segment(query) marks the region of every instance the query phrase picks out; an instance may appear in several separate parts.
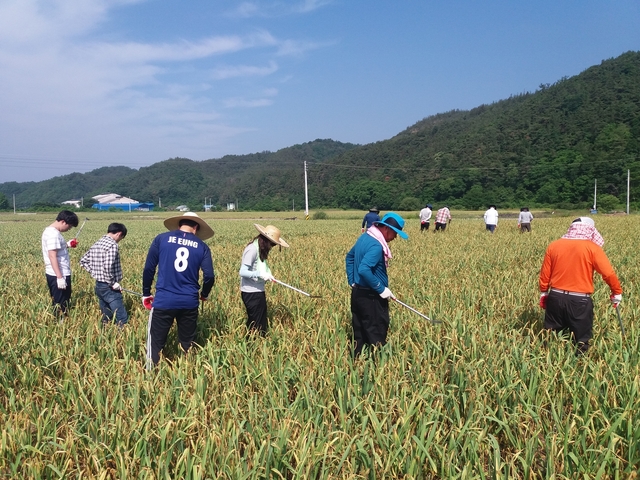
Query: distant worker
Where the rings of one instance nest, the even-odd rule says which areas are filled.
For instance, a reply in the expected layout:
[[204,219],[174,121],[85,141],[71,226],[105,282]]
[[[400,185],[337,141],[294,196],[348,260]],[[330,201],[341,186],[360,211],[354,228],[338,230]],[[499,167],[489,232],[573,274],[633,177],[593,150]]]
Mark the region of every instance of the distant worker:
[[528,207],[522,207],[518,219],[518,225],[521,233],[525,232],[531,232],[531,222],[534,217],[530,212]]
[[260,233],[248,243],[243,252],[239,274],[241,278],[241,296],[247,312],[247,328],[249,332],[257,332],[262,336],[266,335],[268,329],[267,306],[265,290],[265,282],[271,282],[274,278],[268,265],[267,260],[270,250],[277,245],[281,247],[289,248],[288,244],[280,235],[280,230],[271,224],[264,227],[258,224],[253,225]]
[[425,208],[422,209],[419,214],[420,222],[420,231],[427,230],[428,232],[430,225],[430,220],[432,216],[432,204],[426,204]]
[[445,231],[447,224],[451,222],[451,215],[448,206],[444,206],[444,207],[438,210],[436,216],[434,233],[440,230]]
[[61,321],[68,312],[72,292],[70,259],[67,247],[74,248],[78,245],[77,239],[73,238],[66,243],[61,233],[78,226],[78,218],[76,214],[67,210],[63,210],[57,216],[55,221],[44,230],[41,239],[42,252],[45,266],[45,272],[49,291],[56,316]]
[[108,226],[107,233],[91,246],[89,250],[81,257],[80,264],[91,276],[95,281],[95,291],[102,314],[102,322],[104,326],[115,319],[116,324],[122,328],[128,321],[128,315],[123,300],[121,283],[123,277],[118,244],[128,234],[125,224],[113,222]]
[[389,311],[389,299],[395,297],[389,288],[387,269],[388,263],[392,256],[388,243],[394,240],[398,234],[403,240],[409,237],[403,230],[405,222],[401,216],[393,212],[389,212],[379,221],[375,223],[362,235],[358,239],[346,256],[346,271],[348,283],[351,288],[351,305],[353,336],[353,357],[360,355],[364,345],[377,346],[385,345],[390,322]]
[[488,210],[485,211],[484,216],[484,220],[487,231],[494,233],[498,223],[498,213],[495,205],[490,205]]
[[379,214],[379,210],[375,205],[369,209],[368,213],[364,217],[362,222],[361,231],[363,232],[371,226],[375,222],[380,220]]
[[[148,251],[143,273],[143,305],[151,311],[148,327],[147,348],[147,366],[148,370],[159,362],[159,355],[166,343],[168,333],[175,319],[177,323],[178,337],[181,348],[186,354],[195,342],[199,301],[206,301],[215,282],[215,276],[210,247],[203,241],[213,236],[214,232],[209,225],[194,212],[186,212],[182,215],[168,218],[163,223],[169,231],[156,236]],[[156,297],[151,296],[151,288],[157,268]],[[200,269],[203,274],[203,283],[200,291],[199,278]]]
[[598,272],[609,286],[611,291],[610,299],[615,309],[622,299],[622,291],[620,283],[602,247],[604,240],[594,225],[594,221],[588,217],[580,217],[573,221],[567,232],[561,239],[553,241],[547,248],[539,277],[540,305],[545,310],[544,329],[559,332],[569,330],[577,349],[576,354],[582,354],[588,350],[592,332],[594,314],[591,295],[594,291],[593,278],[594,270]]

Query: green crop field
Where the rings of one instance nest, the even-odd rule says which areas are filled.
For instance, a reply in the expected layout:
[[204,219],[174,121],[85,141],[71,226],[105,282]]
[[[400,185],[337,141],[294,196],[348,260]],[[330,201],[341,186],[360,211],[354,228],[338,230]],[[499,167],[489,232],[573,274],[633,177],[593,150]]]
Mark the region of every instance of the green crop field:
[[[184,357],[178,350],[173,330],[163,360],[152,372],[145,371],[144,358],[148,313],[133,294],[126,297],[131,322],[122,331],[113,325],[102,329],[91,277],[78,266],[79,258],[113,221],[125,222],[130,234],[120,243],[125,288],[141,292],[142,269],[150,242],[162,230],[165,213],[135,214],[92,213],[71,256],[73,272],[73,309],[68,319],[59,325],[51,313],[39,238],[56,214],[0,215],[0,439],[0,478],[296,478],[631,478],[640,466],[640,400],[638,307],[640,216],[598,216],[595,224],[606,240],[605,249],[625,289],[620,309],[626,332],[624,340],[605,283],[596,275],[594,341],[587,357],[576,357],[570,341],[540,333],[543,312],[538,307],[537,277],[546,245],[564,234],[572,217],[534,219],[532,234],[518,234],[515,219],[502,219],[495,236],[486,233],[479,214],[455,217],[450,228],[443,234],[421,233],[415,215],[406,224],[410,239],[391,243],[390,287],[399,299],[443,324],[433,325],[398,304],[392,304],[389,343],[375,357],[350,358],[349,290],[344,271],[344,256],[360,234],[360,212],[328,214],[328,220],[291,220],[294,214],[202,214],[217,232],[210,244],[218,281],[200,317],[197,348]],[[241,252],[255,234],[254,223],[277,225],[292,248],[272,251],[269,261],[275,278],[322,298],[313,300],[279,285],[267,285],[271,330],[266,338],[246,338],[238,274]]]

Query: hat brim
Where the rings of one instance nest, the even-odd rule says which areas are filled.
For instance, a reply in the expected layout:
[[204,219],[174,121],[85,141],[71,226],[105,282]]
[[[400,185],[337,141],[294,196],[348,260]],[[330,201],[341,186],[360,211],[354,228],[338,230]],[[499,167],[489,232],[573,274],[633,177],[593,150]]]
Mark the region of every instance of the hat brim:
[[270,233],[266,231],[264,227],[258,224],[254,224],[255,227],[261,235],[268,239],[275,244],[279,245],[283,247],[289,248],[289,244],[281,237],[280,238],[276,240]]
[[212,228],[201,218],[197,216],[191,216],[182,215],[178,216],[172,217],[165,219],[164,224],[166,228],[170,231],[177,230],[180,228],[179,223],[182,220],[190,220],[197,223],[199,227],[195,235],[202,240],[206,240],[214,236],[214,232]]
[[377,221],[379,222],[373,222],[377,225],[382,225],[387,227],[395,231],[402,239],[407,240],[409,237],[407,233],[393,226],[381,221]]

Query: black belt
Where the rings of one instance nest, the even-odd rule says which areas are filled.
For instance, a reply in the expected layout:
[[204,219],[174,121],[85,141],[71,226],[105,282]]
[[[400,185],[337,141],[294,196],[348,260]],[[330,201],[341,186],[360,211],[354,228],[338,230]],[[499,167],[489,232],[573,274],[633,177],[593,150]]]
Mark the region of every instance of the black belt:
[[353,287],[355,289],[366,291],[374,291],[372,288],[366,287],[356,284],[354,284]]

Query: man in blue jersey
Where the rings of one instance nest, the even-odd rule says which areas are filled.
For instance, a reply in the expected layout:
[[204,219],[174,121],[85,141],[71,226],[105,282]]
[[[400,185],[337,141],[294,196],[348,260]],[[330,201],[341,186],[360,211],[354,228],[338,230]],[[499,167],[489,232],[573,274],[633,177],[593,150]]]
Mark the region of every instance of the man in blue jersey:
[[402,231],[405,221],[401,216],[393,212],[388,212],[381,220],[376,222],[363,234],[359,238],[346,257],[346,270],[348,282],[352,289],[351,294],[351,306],[354,348],[353,354],[356,358],[361,352],[364,345],[381,346],[385,344],[390,321],[389,314],[389,298],[395,298],[388,286],[387,265],[392,256],[388,244],[398,235],[405,240],[409,236]]
[[[159,356],[166,343],[168,333],[175,319],[177,323],[179,343],[186,353],[195,341],[199,301],[206,301],[215,281],[214,269],[210,249],[203,241],[215,235],[209,225],[195,213],[187,212],[183,215],[166,219],[164,224],[169,231],[155,237],[148,252],[143,273],[143,305],[151,310],[148,327],[147,348],[147,369],[159,362]],[[155,297],[151,297],[151,288],[157,268],[158,272]],[[200,292],[199,277],[200,269],[203,273],[203,284]]]

